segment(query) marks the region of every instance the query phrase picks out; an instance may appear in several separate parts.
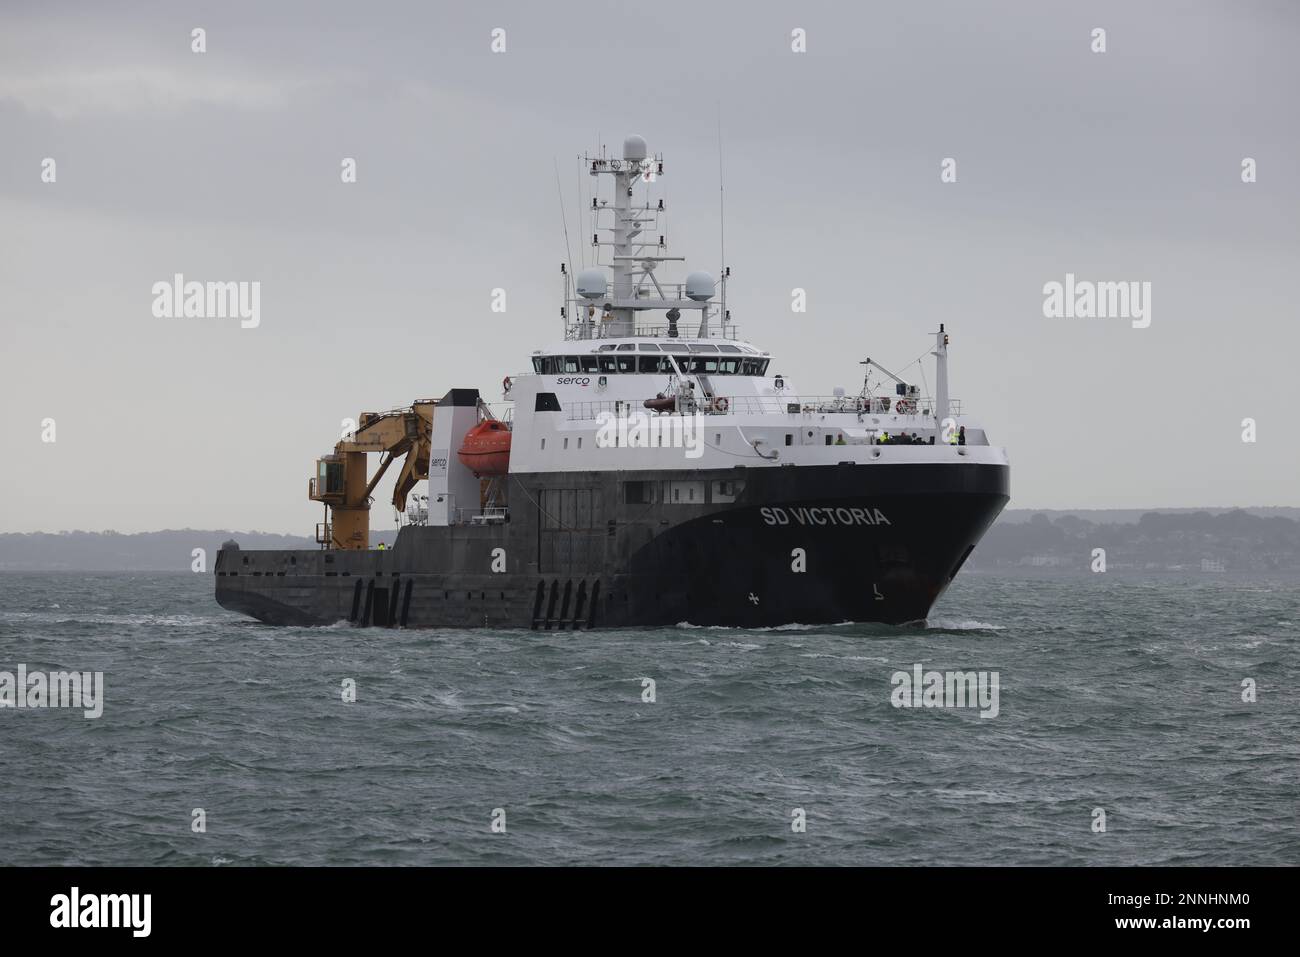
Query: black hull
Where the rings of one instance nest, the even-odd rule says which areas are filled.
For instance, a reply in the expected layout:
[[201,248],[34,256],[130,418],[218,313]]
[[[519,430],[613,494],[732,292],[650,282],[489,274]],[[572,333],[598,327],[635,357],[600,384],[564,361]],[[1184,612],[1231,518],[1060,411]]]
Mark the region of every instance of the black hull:
[[[923,619],[1009,499],[1009,468],[1001,464],[782,466],[702,472],[517,474],[510,477],[510,522],[499,525],[403,528],[390,551],[220,551],[216,564],[216,597],[222,606],[276,625],[319,625],[343,621],[372,626],[562,629],[693,624],[750,627],[865,621],[897,623]],[[702,491],[696,504],[671,501],[694,490]]]

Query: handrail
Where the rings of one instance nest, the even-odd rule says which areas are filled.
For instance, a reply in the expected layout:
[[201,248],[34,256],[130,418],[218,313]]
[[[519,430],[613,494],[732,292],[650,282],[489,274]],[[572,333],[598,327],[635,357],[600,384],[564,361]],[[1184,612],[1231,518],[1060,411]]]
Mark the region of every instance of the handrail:
[[[590,340],[625,339],[635,337],[681,339],[699,339],[699,319],[684,316],[672,328],[667,322],[635,324],[632,332],[622,331],[616,334],[606,331],[598,315],[594,321],[589,322],[584,319],[569,319],[565,322],[565,341]],[[736,326],[733,322],[722,323],[710,321],[703,338],[735,340],[739,338]]]
[[508,521],[508,508],[503,506],[491,506],[480,509],[468,508],[454,508],[455,525],[465,525],[500,524]]
[[[904,419],[933,418],[934,401],[932,397],[905,397],[809,396],[779,395],[763,396],[725,396],[705,397],[689,403],[680,403],[680,408],[673,412],[657,413],[663,415],[700,413],[706,415],[795,415],[814,414],[901,415]],[[617,416],[651,412],[639,402],[632,400],[604,400],[599,401],[564,403],[569,420],[594,419],[607,412]],[[963,415],[961,399],[949,399],[949,415],[954,417]],[[915,404],[915,412],[898,411],[899,401]]]

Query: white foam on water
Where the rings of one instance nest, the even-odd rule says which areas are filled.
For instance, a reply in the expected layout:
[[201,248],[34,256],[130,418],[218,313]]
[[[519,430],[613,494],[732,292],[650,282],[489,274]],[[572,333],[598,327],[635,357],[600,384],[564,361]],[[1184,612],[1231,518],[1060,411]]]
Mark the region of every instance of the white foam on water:
[[973,620],[926,619],[924,627],[931,630],[958,631],[998,631],[1005,630],[1005,626],[996,625]]
[[452,691],[446,693],[434,692],[433,697],[437,704],[450,709],[458,711],[465,711],[465,706],[460,700],[460,691]]
[[159,625],[168,627],[198,625],[203,626],[229,624],[230,619],[226,617],[197,616],[188,614],[166,615],[131,613],[97,613],[77,614],[71,611],[67,614],[61,613],[61,604],[51,604],[47,609],[60,609],[59,613],[49,610],[28,612],[20,611],[4,611],[0,617],[7,620],[34,621],[47,621],[59,624],[122,625]]
[[733,630],[755,632],[790,631],[808,631],[826,628],[835,628],[853,625],[857,623],[848,620],[830,624],[815,624],[789,623],[776,626],[760,626],[756,627],[704,625],[700,625],[685,621],[677,623],[675,627],[683,629],[703,629],[721,631],[728,631]]

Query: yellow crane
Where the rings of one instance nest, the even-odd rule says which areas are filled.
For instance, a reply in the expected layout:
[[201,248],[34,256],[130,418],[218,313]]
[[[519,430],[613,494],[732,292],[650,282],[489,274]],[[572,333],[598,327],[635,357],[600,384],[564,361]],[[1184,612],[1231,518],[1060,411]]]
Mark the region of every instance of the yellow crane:
[[[317,541],[327,548],[364,550],[369,548],[369,513],[373,491],[395,458],[406,457],[394,487],[392,503],[399,512],[404,510],[407,496],[416,483],[428,477],[435,400],[416,400],[410,407],[382,413],[361,412],[358,428],[337,443],[333,453],[322,457],[316,462],[316,476],[309,481],[309,499],[324,503],[327,520],[317,527]],[[384,452],[384,459],[373,478],[367,479],[366,455],[371,452]]]

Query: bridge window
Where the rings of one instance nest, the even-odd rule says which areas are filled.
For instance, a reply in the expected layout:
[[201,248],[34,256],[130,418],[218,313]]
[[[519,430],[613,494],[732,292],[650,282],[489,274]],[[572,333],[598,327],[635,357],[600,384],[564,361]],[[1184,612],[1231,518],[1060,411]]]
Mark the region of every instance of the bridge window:
[[696,374],[717,374],[723,371],[720,366],[719,360],[717,356],[696,356],[688,360],[693,368],[690,370]]
[[[662,355],[606,354],[602,355],[560,356],[532,356],[533,370],[539,374],[557,375],[572,374],[607,374],[624,373],[673,374],[671,360]],[[709,355],[676,355],[676,361],[684,374],[765,376],[771,359]],[[685,352],[688,347],[684,345],[667,344],[661,347],[664,352]],[[618,349],[636,349],[634,345],[619,345]]]
[[666,356],[644,355],[639,357],[639,370],[641,373],[658,374],[671,374],[673,370],[670,364],[670,360]]
[[577,370],[566,368],[570,362],[576,363],[578,357],[548,356],[533,359],[535,367],[545,374],[556,375]]

